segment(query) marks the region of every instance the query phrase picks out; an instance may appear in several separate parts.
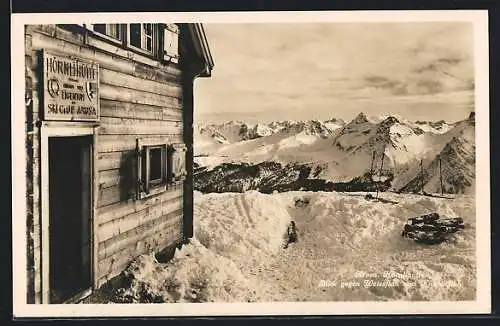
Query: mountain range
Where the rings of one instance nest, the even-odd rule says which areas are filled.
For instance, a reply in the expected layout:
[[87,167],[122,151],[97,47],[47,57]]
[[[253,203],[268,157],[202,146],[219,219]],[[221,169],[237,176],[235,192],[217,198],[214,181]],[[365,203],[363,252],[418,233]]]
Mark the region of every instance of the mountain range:
[[[390,189],[395,191],[410,192],[426,191],[431,192],[439,192],[443,183],[443,192],[452,193],[466,193],[474,191],[475,169],[475,143],[474,139],[475,116],[474,111],[463,120],[452,123],[441,121],[420,121],[412,122],[392,115],[374,118],[361,113],[349,122],[340,119],[297,121],[290,120],[273,122],[266,124],[250,124],[239,121],[234,121],[218,124],[195,125],[195,164],[204,171],[198,184],[208,183],[217,166],[218,191],[222,191],[225,187],[220,185],[225,175],[229,179],[229,173],[220,170],[221,165],[230,163],[232,173],[241,167],[238,178],[247,180],[246,187],[253,189],[259,188],[259,175],[254,175],[252,181],[241,170],[259,166],[265,163],[274,163],[272,172],[289,176],[281,183],[273,177],[273,183],[267,185],[268,190],[274,187],[280,188],[286,180],[287,185],[294,184],[298,188],[300,184],[317,183],[344,185],[363,180],[368,176],[370,182],[385,182],[390,178]],[[280,172],[276,169],[288,169],[297,173]],[[233,175],[233,184],[237,181]],[[298,176],[294,181],[293,175]]]

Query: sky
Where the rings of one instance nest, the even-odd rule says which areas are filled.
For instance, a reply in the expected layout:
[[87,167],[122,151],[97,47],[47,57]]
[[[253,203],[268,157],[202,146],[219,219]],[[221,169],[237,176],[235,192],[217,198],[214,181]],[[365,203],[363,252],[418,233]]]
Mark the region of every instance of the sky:
[[470,22],[426,22],[396,23],[346,23],[204,24],[210,48],[215,63],[211,78],[198,78],[195,83],[195,121],[199,123],[238,120],[252,123],[282,120],[299,120],[340,118],[348,121],[361,112],[373,116],[392,114],[412,120],[445,120],[450,122],[465,119],[473,108],[474,102],[473,30]]

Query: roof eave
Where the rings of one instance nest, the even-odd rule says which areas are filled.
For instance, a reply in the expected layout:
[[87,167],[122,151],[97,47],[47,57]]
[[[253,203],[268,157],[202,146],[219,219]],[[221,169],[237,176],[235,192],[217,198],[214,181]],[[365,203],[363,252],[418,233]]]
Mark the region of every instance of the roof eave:
[[194,44],[198,55],[203,61],[205,66],[203,70],[199,75],[201,77],[211,77],[211,72],[214,66],[214,62],[210,50],[207,38],[202,24],[200,23],[192,23],[188,25],[193,38]]

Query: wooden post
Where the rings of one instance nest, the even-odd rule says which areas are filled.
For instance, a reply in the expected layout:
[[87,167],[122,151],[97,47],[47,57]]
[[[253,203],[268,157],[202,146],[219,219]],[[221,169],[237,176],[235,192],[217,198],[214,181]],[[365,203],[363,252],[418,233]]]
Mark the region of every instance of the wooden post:
[[439,169],[440,183],[441,195],[443,195],[443,188],[442,171],[441,159],[439,156]]
[[423,159],[421,159],[420,166],[420,171],[421,169],[420,173],[421,183],[421,189],[423,195],[424,192],[424,186],[423,169]]
[[[372,157],[370,169],[370,182],[374,183],[373,176],[373,169],[374,163],[376,152],[377,151],[373,151],[372,153]],[[377,187],[377,195],[378,193],[378,185]]]
[[[382,152],[381,164],[379,172],[379,178],[378,182],[380,182],[383,168],[384,160],[384,155],[385,149],[383,153]],[[377,186],[377,193],[376,198],[378,199],[379,190],[378,187],[378,183]]]
[[194,203],[193,192],[193,122],[194,105],[193,90],[194,77],[186,74],[183,79],[182,85],[183,87],[183,121],[184,125],[183,130],[184,134],[183,136],[184,142],[187,148],[186,155],[186,167],[187,175],[184,182],[183,203],[183,242],[185,242],[194,235],[193,222],[193,217],[194,211],[193,207]]
[[370,170],[370,175],[372,178],[373,172],[373,168],[375,157],[376,152],[374,151],[373,150],[372,157],[372,158]]
[[[194,209],[193,186],[194,188],[193,165],[194,158],[193,147],[194,100],[194,81],[203,70],[203,64],[199,63],[197,58],[192,55],[196,52],[190,43],[187,42],[180,45],[180,64],[183,69],[182,84],[183,94],[182,92],[183,128],[183,139],[186,146],[186,177],[184,181],[183,198],[183,242],[187,242],[188,239],[193,237],[194,233],[193,220]],[[191,36],[187,24],[180,24],[180,40],[189,40]]]

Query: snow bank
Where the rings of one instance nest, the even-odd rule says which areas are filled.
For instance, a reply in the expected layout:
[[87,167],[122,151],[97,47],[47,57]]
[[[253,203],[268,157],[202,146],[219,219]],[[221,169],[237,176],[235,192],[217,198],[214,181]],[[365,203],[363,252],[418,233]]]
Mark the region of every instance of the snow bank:
[[240,194],[218,194],[202,195],[196,191],[195,196],[197,203],[195,207],[195,236],[189,244],[176,251],[173,259],[166,264],[159,264],[153,255],[143,255],[134,261],[125,272],[125,277],[132,282],[129,286],[118,291],[117,301],[124,302],[203,302],[218,301],[229,302],[234,301],[238,302],[255,301],[254,297],[257,286],[243,275],[241,269],[251,261],[258,262],[266,259],[265,257],[279,250],[283,244],[285,231],[290,221],[290,217],[277,196],[263,195],[255,191]]
[[206,247],[220,254],[233,259],[252,257],[267,252],[277,251],[283,243],[283,235],[290,220],[290,217],[279,197],[271,195],[262,194],[256,191],[249,191],[245,193],[230,193],[198,195],[194,213],[195,217],[195,237]]
[[[318,293],[318,289],[310,288],[310,295],[300,295],[307,300],[474,300],[476,285],[475,254],[475,214],[474,197],[459,196],[454,199],[433,198],[414,195],[399,195],[387,193],[380,194],[381,198],[391,200],[391,203],[366,201],[361,194],[315,193],[290,193],[285,196],[303,196],[311,198],[308,209],[297,209],[294,215],[301,231],[301,249],[294,252],[293,260],[309,262],[308,266],[313,268],[315,279],[336,281],[338,286],[330,288],[322,288],[323,292]],[[444,217],[464,217],[466,228],[452,236],[449,242],[434,246],[422,245],[401,237],[402,226],[407,218],[429,212],[438,212]],[[311,254],[321,260],[311,262]],[[369,276],[358,276],[362,272]],[[297,270],[297,275],[304,273]]]
[[221,301],[228,302],[235,301],[240,302],[251,301],[252,289],[253,288],[234,263],[230,260],[219,255],[203,246],[196,240],[192,240],[191,243],[176,251],[173,259],[167,264],[159,264],[153,255],[143,255],[134,261],[125,272],[125,276],[131,280],[131,285],[118,291],[118,301],[127,302],[149,303],[154,302],[206,302]]
[[[363,193],[291,192],[267,194],[251,191],[244,193],[203,194],[195,191],[194,223],[196,237],[175,254],[173,259],[165,264],[158,263],[153,256],[140,256],[125,272],[131,284],[118,291],[116,300],[122,302],[233,302],[276,301],[376,301],[399,300],[474,300],[476,287],[475,208],[474,197],[464,195],[451,199],[387,193],[379,194],[385,201],[366,200]],[[463,217],[466,228],[454,234],[449,241],[438,245],[423,245],[402,237],[401,230],[408,217],[437,211],[442,217]],[[295,220],[298,231],[298,242],[283,250],[283,235],[290,220]]]

